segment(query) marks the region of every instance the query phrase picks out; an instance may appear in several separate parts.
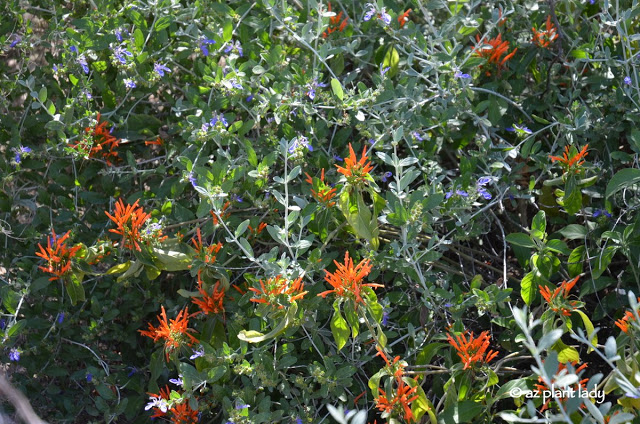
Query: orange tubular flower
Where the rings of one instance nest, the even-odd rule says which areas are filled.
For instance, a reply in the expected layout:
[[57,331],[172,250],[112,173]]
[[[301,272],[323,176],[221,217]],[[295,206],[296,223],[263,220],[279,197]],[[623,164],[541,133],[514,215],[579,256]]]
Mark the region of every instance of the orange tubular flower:
[[467,340],[466,331],[464,333],[454,338],[451,334],[447,334],[449,344],[455,348],[464,365],[464,370],[468,369],[478,363],[487,363],[494,359],[498,355],[498,351],[492,351],[486,352],[490,344],[490,337],[488,331],[484,331],[476,338],[473,337],[473,333],[471,333]]
[[106,127],[108,123],[105,121],[100,123],[101,117],[100,113],[97,114],[97,124],[93,127],[89,127],[85,128],[85,138],[80,142],[70,147],[79,148],[87,153],[90,158],[103,158],[109,166],[113,166],[112,159],[114,162],[118,160],[118,152],[114,150],[119,146],[121,140],[111,135],[110,131]]
[[578,307],[578,301],[567,301],[569,292],[577,282],[580,276],[578,276],[569,282],[563,281],[560,286],[556,288],[553,292],[546,286],[539,285],[541,295],[550,306],[552,311],[561,313],[566,316],[570,316],[572,311]]
[[338,168],[338,172],[346,176],[350,182],[357,182],[364,181],[369,172],[373,169],[366,155],[366,146],[364,147],[361,159],[358,161],[351,144],[349,144],[350,156],[344,159],[345,167],[334,165]]
[[185,401],[181,403],[176,405],[169,410],[172,414],[171,420],[173,424],[194,424],[198,423],[198,411],[193,409],[189,406],[189,402]]
[[224,290],[221,286],[219,281],[216,282],[211,295],[203,288],[203,281],[200,276],[200,272],[198,272],[198,291],[202,297],[200,298],[192,297],[192,302],[198,306],[202,313],[206,315],[224,313],[225,311],[223,303],[225,294]]
[[76,254],[81,247],[80,245],[73,247],[69,249],[64,242],[69,238],[70,231],[60,237],[56,236],[55,232],[52,228],[52,236],[47,238],[47,246],[46,250],[41,244],[38,244],[40,251],[35,254],[48,262],[48,266],[40,266],[39,269],[55,276],[48,280],[52,281],[63,278],[71,269],[71,260]]
[[118,229],[110,229],[109,231],[122,236],[122,244],[125,248],[132,249],[135,247],[136,250],[141,251],[139,244],[141,237],[140,231],[145,222],[150,218],[150,214],[144,212],[143,208],[138,206],[139,199],[135,201],[133,205],[129,205],[125,206],[121,198],[116,204],[116,208],[114,216],[105,211],[105,214],[117,225]]
[[168,363],[170,353],[179,348],[185,343],[190,346],[199,341],[188,332],[195,332],[195,330],[188,328],[189,319],[188,308],[186,307],[179,312],[175,320],[168,320],[164,306],[161,306],[161,315],[157,316],[160,323],[158,327],[153,327],[151,323],[148,324],[149,330],[137,330],[144,336],[150,337],[156,342],[161,339],[165,339],[165,349],[166,359]]
[[157,137],[156,140],[146,141],[145,142],[145,146],[154,145],[162,146],[163,144],[163,140],[159,137]]
[[216,260],[217,255],[221,249],[223,245],[219,241],[217,244],[204,247],[203,248],[201,232],[199,226],[196,231],[196,238],[192,238],[191,240],[198,255],[204,263],[213,264]]
[[550,154],[549,158],[554,162],[556,161],[560,163],[563,168],[565,173],[575,167],[575,171],[579,173],[579,167],[585,163],[584,159],[588,154],[587,150],[589,145],[587,144],[576,154],[569,158],[570,150],[570,146],[566,146],[562,157],[552,156]]
[[542,48],[548,48],[553,41],[559,37],[554,26],[551,22],[551,16],[549,15],[546,21],[546,29],[542,31],[538,31],[534,28],[532,28],[533,36],[532,42]]
[[401,29],[402,28],[403,28],[407,21],[408,23],[409,19],[409,14],[412,10],[413,9],[409,9],[404,12],[404,13],[399,16],[398,17],[398,21]]
[[[473,50],[475,55],[486,59],[489,63],[497,66],[498,70],[502,69],[507,61],[508,61],[514,56],[518,49],[517,48],[503,58],[502,57],[509,49],[509,41],[502,41],[501,34],[500,34],[495,38],[484,42],[484,44],[476,46]],[[477,44],[481,39],[479,35],[476,35]]]
[[261,289],[257,289],[252,287],[248,289],[254,292],[257,297],[250,299],[252,302],[259,303],[263,303],[278,307],[279,309],[283,309],[284,307],[279,300],[281,295],[286,295],[288,303],[301,299],[309,292],[305,291],[301,291],[304,289],[304,284],[301,277],[293,281],[288,280],[280,275],[273,278],[269,278],[266,283],[260,280]]
[[222,212],[218,218],[218,215],[213,211],[209,211],[212,216],[213,221],[213,225],[215,226],[219,224],[219,219],[225,220],[229,215],[230,217],[230,212],[224,213],[229,207],[231,202],[227,201],[223,206],[222,210],[223,214]]
[[373,283],[363,284],[364,278],[371,272],[372,268],[368,259],[361,261],[358,265],[354,267],[353,260],[346,251],[345,255],[344,264],[340,264],[334,260],[334,264],[338,267],[333,274],[325,270],[325,279],[334,289],[320,293],[318,296],[325,298],[328,294],[333,293],[340,297],[345,297],[353,299],[356,304],[365,302],[361,296],[361,289],[366,286],[374,288],[379,287],[384,287],[383,285]]
[[[562,396],[567,392],[561,391],[559,397],[554,396],[544,404],[540,411],[541,412],[545,411],[548,407],[551,400],[555,400],[557,402],[564,403],[565,400]],[[570,387],[575,391],[582,390],[586,388],[589,378],[584,378]],[[535,385],[536,389],[541,392],[545,391],[549,391],[549,387],[544,383],[541,377],[538,377],[538,384]],[[575,373],[578,374],[583,371],[587,366],[586,362],[579,367],[575,368],[577,364],[577,361],[571,361],[571,363],[575,369]],[[563,363],[559,363],[558,368],[556,375],[560,374],[563,370],[567,370],[567,366]],[[552,382],[552,387],[554,387],[555,377]],[[569,387],[565,388],[569,390]],[[557,385],[556,388],[557,391]]]
[[381,411],[390,414],[395,410],[404,415],[404,419],[409,422],[416,420],[411,410],[410,404],[419,397],[416,393],[418,387],[417,384],[413,387],[409,386],[404,380],[402,373],[396,373],[395,379],[397,387],[393,396],[394,397],[388,398],[386,393],[382,388],[378,388],[379,392],[379,396],[375,399],[376,407]]
[[[321,37],[326,38],[332,33],[336,31],[342,32],[346,27],[348,23],[348,17],[345,17],[343,21],[342,20],[343,12],[341,11],[340,13],[334,16],[330,17],[330,23],[328,28],[323,33]],[[328,4],[328,11],[331,12],[332,10],[330,1]]]
[[[318,191],[311,189],[312,194],[315,199],[325,207],[332,207],[337,203],[330,201],[335,197],[336,193],[336,189],[329,186],[325,184],[324,178],[325,176],[324,167],[321,172],[321,176],[319,180],[318,187]],[[305,181],[313,186],[313,178],[307,173],[305,173],[306,177],[307,177]]]
[[[616,321],[615,324],[619,327],[621,331],[628,334],[629,330],[629,326],[632,321],[636,321],[635,314],[631,311],[627,310],[622,318]],[[637,301],[640,302],[640,296]]]

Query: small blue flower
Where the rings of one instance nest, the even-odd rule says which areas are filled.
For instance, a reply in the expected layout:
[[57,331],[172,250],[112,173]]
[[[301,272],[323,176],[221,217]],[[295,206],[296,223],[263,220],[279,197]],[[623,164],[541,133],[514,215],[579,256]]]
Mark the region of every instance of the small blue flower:
[[482,195],[483,198],[487,200],[490,200],[492,197],[492,195],[487,191],[483,188],[478,188],[478,194]]
[[91,373],[88,373],[86,376],[86,378],[87,382],[91,382],[93,377]]
[[389,312],[385,310],[383,310],[383,314],[381,322],[382,327],[383,326],[387,326],[388,322],[389,314]]
[[299,417],[297,417],[296,420],[296,424],[303,424],[303,422],[301,418]]
[[482,178],[478,179],[477,184],[478,187],[483,187],[490,183],[492,180],[492,178],[490,177],[480,177]]
[[72,45],[69,50],[74,53],[78,53],[78,50],[76,46],[74,45]]
[[603,209],[598,209],[593,212],[593,217],[596,218],[602,215],[606,216],[607,218],[611,218],[612,216],[609,212]]
[[512,124],[514,125],[505,129],[510,132],[515,132],[519,135],[530,134],[532,134],[532,132],[528,127],[524,126],[525,125],[520,126],[516,124]]
[[171,72],[171,69],[164,65],[156,62],[154,65],[154,72],[156,72],[160,77],[164,77],[165,76],[165,72]]
[[127,61],[126,57],[133,57],[133,54],[126,49],[126,48],[121,45],[114,48],[112,46],[113,54],[118,61],[122,64],[126,64]]
[[313,151],[313,147],[309,144],[308,139],[307,137],[303,136],[298,136],[294,141],[287,151],[291,154],[292,154],[297,150],[303,147],[310,151]]
[[373,17],[376,12],[376,7],[371,4],[367,4],[367,7],[369,7],[368,11],[365,14],[363,18],[364,21],[368,21]]
[[21,38],[20,36],[16,36],[14,40],[11,42],[10,47],[10,48],[14,48],[21,40]]
[[386,13],[386,9],[384,6],[380,11],[378,18],[382,20],[386,25],[389,25],[391,21],[391,17],[390,15]]
[[238,81],[236,78],[233,78],[228,81],[230,82],[232,87],[238,89],[243,89],[243,87]]
[[183,385],[182,373],[181,375],[180,373],[177,379],[169,379],[169,382],[175,385],[182,387]]
[[207,38],[208,37],[204,36],[199,40],[199,45],[200,49],[204,56],[208,56],[209,55],[209,51],[207,46],[210,45],[214,44],[217,42],[215,40]]
[[383,182],[387,182],[388,179],[393,175],[390,171],[386,172],[385,173],[381,178],[381,179]]
[[20,356],[21,354],[19,350],[15,348],[11,348],[11,349],[8,356],[10,360],[16,362],[20,360]]
[[336,154],[334,154],[333,157],[333,159],[339,162],[343,162],[343,158],[342,158]]
[[462,190],[456,190],[456,194],[460,195],[462,197],[466,197],[464,198],[468,197],[468,193],[466,191]]
[[590,0],[590,3],[591,5],[595,4],[595,0]]
[[116,38],[118,42],[122,42],[123,40],[123,36],[122,38],[121,32],[120,30],[116,30],[115,33]]
[[137,85],[135,81],[129,78],[127,78],[123,80],[125,87],[131,89],[136,88]]
[[381,64],[381,66],[380,75],[383,76],[390,70],[390,67],[385,67],[383,68]]
[[76,60],[81,66],[85,74],[87,74],[89,73],[89,69],[87,61],[84,55],[80,55]]
[[448,302],[444,304],[444,307],[449,308],[453,306],[453,304],[449,302]]
[[196,350],[193,350],[194,354],[190,356],[190,360],[193,360],[199,357],[201,357],[205,355],[204,347],[201,345],[200,344]]
[[632,81],[630,77],[628,76],[626,76],[623,81],[627,85],[631,85]]
[[187,177],[188,179],[188,180],[194,188],[196,187],[197,183],[196,177],[194,176],[193,172],[190,172]]
[[58,324],[62,324],[64,320],[65,314],[66,313],[62,312],[58,314],[58,316],[57,320]]
[[83,95],[89,100],[91,100],[93,97],[91,93],[88,90],[84,89],[86,90],[82,90],[81,93]]
[[472,77],[469,74],[463,73],[459,70],[456,70],[454,74],[455,79],[456,78],[469,79]]
[[244,409],[246,408],[250,408],[250,405],[246,404],[239,404],[241,405],[237,405],[235,409],[238,410]]
[[131,370],[130,371],[128,374],[128,377],[131,377],[138,372],[137,368],[135,367],[128,367],[126,368]]
[[233,194],[232,197],[232,201],[239,202],[237,203],[242,203],[243,201],[243,199],[239,196],[237,194]]
[[4,330],[6,327],[6,321],[3,317],[1,320],[0,318],[0,330]]
[[250,102],[254,99],[254,95],[252,94],[253,95],[249,95],[245,100],[246,102]]
[[411,136],[412,135],[417,139],[415,140],[422,141],[423,141],[423,139],[421,135],[416,131],[412,131],[414,132],[411,132]]
[[244,56],[243,55],[243,50],[241,44],[237,39],[234,43],[230,42],[226,43],[224,51],[225,53],[236,52],[237,52],[240,57]]
[[312,100],[314,100],[316,95],[316,90],[312,88],[308,91],[307,91],[306,95]]
[[627,392],[626,391],[625,396],[631,398],[636,399],[640,398],[640,387],[634,389],[634,391]]
[[449,191],[445,193],[445,199],[447,199],[447,200],[453,196],[453,192],[451,191]]

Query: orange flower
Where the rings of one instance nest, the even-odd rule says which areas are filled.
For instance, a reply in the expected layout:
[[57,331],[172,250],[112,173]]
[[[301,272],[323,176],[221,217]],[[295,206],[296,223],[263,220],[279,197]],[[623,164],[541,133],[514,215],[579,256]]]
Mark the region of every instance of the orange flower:
[[199,226],[196,231],[197,242],[195,237],[191,239],[191,240],[200,259],[205,263],[212,264],[216,261],[216,257],[223,245],[219,241],[217,244],[203,247],[201,233]]
[[[563,397],[566,392],[561,390],[560,396],[554,396],[544,404],[540,411],[541,412],[547,409],[552,399],[561,402],[559,403],[564,403],[565,399]],[[586,388],[589,378],[584,378],[570,387],[575,391],[582,390]],[[545,391],[549,391],[549,387],[544,383],[542,377],[538,377],[538,384],[535,385],[536,389],[541,392]],[[584,370],[587,366],[586,363],[576,368],[577,361],[571,361],[571,363],[575,369],[575,373],[578,374]],[[567,366],[563,363],[559,363],[557,371],[555,375],[560,374],[563,370],[567,370]],[[551,382],[553,388],[555,381],[555,377]],[[568,386],[565,390],[570,388]],[[557,385],[556,388],[557,391]]]
[[[628,333],[629,331],[629,324],[633,321],[637,321],[633,312],[627,310],[625,313],[624,317],[616,321],[615,323],[623,332]],[[640,296],[637,301],[640,302]]]
[[[150,398],[154,398],[158,400],[162,399],[166,401],[170,400],[170,395],[171,391],[166,384],[165,387],[159,389],[159,394],[147,393],[150,397]],[[153,407],[152,411],[154,414],[150,417],[153,418],[162,417],[166,415],[166,412],[163,412],[159,407]],[[145,409],[148,409],[152,406],[150,405]]]
[[[410,404],[420,396],[416,394],[418,386],[411,387],[405,382],[403,373],[402,366],[394,374],[396,385],[395,392],[392,397],[387,397],[387,393],[381,388],[378,388],[379,396],[375,399],[376,407],[381,411],[390,414],[395,411],[400,414],[403,414],[406,421],[410,422],[415,420],[411,408]],[[382,351],[378,349],[382,357],[390,365],[387,358]],[[394,364],[399,361],[399,357],[395,357]]]
[[[498,66],[497,67],[499,71],[504,67],[505,63],[513,57],[517,51],[517,48],[503,58],[502,57],[509,49],[509,41],[502,41],[501,34],[499,34],[496,38],[485,41],[484,44],[474,47],[473,51],[475,55],[486,59],[488,63]],[[480,36],[476,35],[477,43],[480,43]]]
[[333,274],[325,270],[326,275],[325,279],[334,289],[320,293],[318,296],[325,298],[328,294],[333,293],[340,297],[345,297],[353,299],[356,304],[365,302],[361,296],[362,287],[368,286],[373,288],[378,287],[384,287],[383,285],[373,283],[363,284],[364,278],[370,273],[372,268],[368,259],[362,261],[354,268],[353,260],[346,251],[345,255],[344,264],[339,264],[334,259],[334,264],[338,267]]
[[532,42],[542,48],[548,48],[551,43],[558,37],[555,26],[551,22],[551,16],[549,15],[546,21],[546,30],[538,31],[534,28],[532,28],[533,36]]
[[248,225],[248,229],[250,230],[254,237],[257,237],[264,229],[268,225],[264,222],[261,222],[257,228],[255,229],[250,225]]
[[172,414],[171,420],[173,424],[195,424],[199,422],[198,415],[198,411],[193,409],[189,406],[189,402],[185,400],[181,403],[176,405],[169,410]]
[[578,172],[580,167],[585,163],[584,159],[588,154],[587,150],[589,145],[587,143],[580,151],[570,158],[569,159],[570,150],[570,146],[565,146],[565,151],[563,157],[551,156],[550,154],[549,158],[554,162],[556,161],[560,162],[565,172],[570,171],[575,164],[575,171]]
[[[337,203],[330,201],[335,197],[336,193],[336,189],[326,185],[324,179],[325,175],[324,172],[324,168],[322,168],[321,175],[318,185],[318,191],[311,189],[312,194],[315,199],[325,207],[332,207]],[[313,178],[307,173],[305,173],[306,177],[306,182],[313,185]]]
[[133,205],[129,205],[125,206],[121,198],[116,204],[116,208],[114,216],[105,211],[105,214],[117,225],[118,229],[110,229],[109,231],[122,236],[122,244],[125,248],[132,249],[135,247],[136,250],[141,251],[139,244],[141,240],[140,230],[145,223],[150,217],[150,214],[144,212],[143,208],[138,206],[139,199],[135,201]]
[[279,309],[283,309],[285,307],[281,304],[280,297],[282,295],[286,295],[288,303],[301,299],[309,292],[305,291],[301,291],[304,289],[304,284],[301,277],[293,281],[288,280],[280,275],[269,279],[265,282],[260,280],[261,289],[257,289],[252,287],[248,289],[254,292],[257,297],[250,299],[252,302],[259,303],[263,303],[278,307]]
[[466,331],[455,338],[450,334],[447,334],[449,344],[455,348],[464,365],[464,370],[468,369],[477,363],[487,363],[494,359],[498,355],[498,351],[492,351],[486,352],[490,344],[490,337],[488,331],[484,331],[476,338],[473,337],[473,332],[471,332],[467,340]]
[[[342,32],[348,23],[348,17],[345,17],[343,22],[342,20],[343,12],[341,11],[340,13],[334,16],[330,17],[330,23],[328,28],[323,33],[321,37],[326,38],[335,31],[339,31]],[[328,6],[328,11],[330,12],[332,11],[331,7],[331,3],[329,1]]]
[[157,137],[156,140],[149,141],[145,141],[145,145],[155,145],[162,146],[163,144],[163,140],[159,137]]
[[47,246],[46,250],[41,244],[37,244],[41,252],[36,252],[36,255],[44,259],[48,262],[48,266],[41,266],[38,268],[55,276],[48,280],[53,281],[62,278],[70,272],[71,268],[71,260],[82,246],[78,245],[69,249],[64,242],[69,238],[70,231],[60,237],[56,236],[55,232],[52,228],[52,236],[47,238]]
[[349,181],[353,183],[354,182],[364,181],[369,172],[373,169],[366,155],[366,146],[364,147],[361,159],[358,161],[351,144],[349,144],[350,156],[344,159],[345,167],[334,165],[338,168],[338,172],[346,176]]
[[91,158],[103,158],[109,166],[113,165],[111,161],[118,161],[118,152],[114,150],[119,146],[121,140],[111,135],[110,131],[106,128],[107,122],[100,122],[101,118],[100,112],[97,115],[97,124],[93,127],[85,127],[85,135],[81,141],[75,145],[71,145],[72,148],[78,148],[86,153]]
[[174,350],[178,349],[185,343],[190,346],[199,341],[188,332],[195,332],[195,330],[188,328],[189,319],[188,308],[186,307],[179,312],[175,320],[167,320],[166,312],[163,305],[161,307],[161,315],[157,316],[160,323],[158,327],[154,327],[149,323],[149,330],[137,330],[144,336],[150,337],[156,342],[161,339],[165,339],[165,348],[166,360],[169,361],[169,356]]
[[209,211],[212,216],[213,221],[213,225],[215,226],[219,224],[219,219],[225,220],[229,215],[230,217],[230,212],[224,213],[225,210],[229,208],[231,202],[227,201],[223,206],[222,210],[223,214],[222,212],[219,217],[214,211]]
[[398,16],[398,21],[401,29],[402,28],[403,28],[405,24],[405,23],[409,21],[409,14],[412,10],[413,9],[408,9],[402,14]]
[[223,315],[225,311],[223,303],[225,294],[224,290],[220,285],[219,281],[216,282],[211,295],[203,288],[203,281],[201,278],[199,270],[198,275],[198,291],[202,297],[200,298],[192,297],[192,302],[198,306],[203,314],[207,315],[212,314],[217,314],[222,313]]
[[541,295],[550,306],[552,311],[561,313],[566,316],[570,316],[572,311],[579,307],[579,303],[576,301],[567,301],[569,292],[577,282],[580,276],[578,276],[569,282],[564,281],[552,293],[548,286],[539,285]]

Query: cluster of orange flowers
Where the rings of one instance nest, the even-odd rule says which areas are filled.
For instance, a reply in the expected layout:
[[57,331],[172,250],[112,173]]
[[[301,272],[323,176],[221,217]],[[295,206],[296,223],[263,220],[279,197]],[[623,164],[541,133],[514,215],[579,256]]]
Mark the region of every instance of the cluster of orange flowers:
[[193,315],[189,315],[187,307],[180,311],[175,319],[168,320],[164,306],[161,306],[161,315],[158,316],[159,326],[154,328],[150,322],[148,325],[148,330],[137,330],[144,336],[152,338],[155,342],[164,339],[166,360],[169,361],[169,355],[174,351],[182,347],[185,343],[190,346],[199,341],[189,333],[196,331],[188,328],[189,318]]
[[48,237],[47,242],[47,247],[45,248],[40,244],[38,244],[40,251],[35,254],[47,261],[48,265],[39,267],[43,271],[55,275],[48,280],[52,281],[63,278],[71,269],[71,260],[77,253],[81,247],[80,245],[70,248],[68,248],[65,242],[69,237],[70,231],[60,237],[56,236],[55,232],[52,228],[52,236]]
[[[116,208],[114,216],[105,211],[105,214],[117,225],[117,229],[111,229],[108,231],[122,236],[122,246],[129,249],[134,249],[141,251],[139,243],[143,240],[140,231],[143,226],[150,217],[150,214],[144,212],[143,208],[138,206],[139,199],[134,202],[134,204],[125,206],[121,198],[116,203]],[[160,235],[157,240],[163,241],[168,237]]]
[[413,387],[409,386],[404,379],[404,366],[400,361],[400,356],[396,356],[392,364],[381,348],[376,346],[378,353],[376,356],[380,356],[386,363],[389,368],[394,369],[393,373],[396,384],[396,389],[392,397],[388,397],[386,392],[382,389],[378,387],[379,395],[375,400],[376,406],[380,411],[391,414],[394,410],[398,410],[403,414],[406,421],[410,422],[416,420],[411,409],[411,403],[419,397],[416,393],[418,387],[417,384]]
[[191,240],[198,255],[204,263],[213,264],[216,260],[217,255],[221,249],[223,245],[219,242],[216,244],[205,247],[203,247],[201,232],[199,226],[196,231],[196,238],[192,238]]
[[[199,422],[198,415],[198,411],[191,409],[188,402],[184,401],[168,409],[167,413],[158,407],[152,407],[153,415],[151,415],[151,419],[165,416],[169,413],[171,416],[171,422],[174,424],[194,424]],[[148,393],[152,398],[159,399],[166,401],[170,400],[170,394],[171,392],[168,386],[163,387],[165,388],[160,388],[160,393],[158,394]]]
[[304,291],[304,283],[302,283],[302,277],[300,277],[295,280],[291,281],[279,275],[268,279],[265,284],[262,279],[260,282],[261,289],[251,287],[249,290],[254,292],[256,297],[250,299],[252,302],[268,304],[283,309],[284,307],[279,300],[282,295],[286,295],[288,304],[305,296],[308,292]]
[[413,9],[409,9],[405,11],[405,12],[398,16],[397,20],[398,20],[400,28],[403,28],[407,21],[408,23],[409,19],[409,17],[408,19],[409,14],[412,10]]
[[264,229],[268,225],[264,222],[261,222],[258,226],[258,227],[254,229],[251,225],[248,225],[248,228],[254,237],[257,237]]
[[112,161],[115,162],[119,159],[116,149],[119,145],[121,140],[111,135],[110,131],[106,127],[108,123],[105,121],[100,123],[101,117],[100,113],[97,114],[97,123],[94,127],[85,127],[85,136],[82,141],[72,146],[74,148],[79,148],[86,152],[90,158],[99,158],[104,159],[109,166],[113,165]]
[[579,167],[583,165],[585,162],[584,158],[588,155],[587,148],[588,150],[588,143],[577,153],[570,157],[570,146],[566,146],[563,155],[563,157],[553,156],[550,155],[549,158],[554,162],[556,161],[560,163],[563,168],[565,173],[573,168],[577,172],[579,172]]
[[580,276],[578,276],[569,282],[563,281],[553,292],[546,286],[539,285],[541,295],[550,306],[551,310],[555,312],[560,312],[566,316],[570,316],[572,311],[578,307],[578,301],[567,301],[569,292],[577,282]]
[[208,315],[220,314],[221,312],[224,316],[225,309],[223,304],[225,292],[219,281],[217,281],[212,290],[210,295],[203,287],[203,281],[201,278],[201,273],[199,270],[198,275],[198,291],[202,298],[192,298],[192,302],[198,306],[203,314]]
[[[589,378],[585,378],[574,384],[572,387],[574,391],[579,391],[581,387],[582,389],[586,388]],[[538,377],[538,382],[535,386],[537,390],[541,392],[550,391],[549,387],[544,383],[541,377]],[[554,396],[546,402],[541,409],[541,412],[545,411],[548,407],[552,399],[561,402],[559,403],[564,403],[565,398],[559,397]],[[575,369],[575,373],[578,374],[586,368],[587,364],[583,364],[579,367],[575,368],[577,364],[577,361],[571,361],[571,363]],[[559,363],[557,371],[554,375],[559,375],[562,371],[567,370],[567,364]],[[552,381],[552,387],[554,387],[554,381]]]
[[[324,167],[321,172],[321,176],[318,183],[318,190],[311,189],[312,194],[315,199],[325,207],[333,207],[336,203],[332,201],[336,194],[336,189],[331,187],[326,184],[324,180],[325,176]],[[306,177],[306,182],[313,185],[313,178],[307,173],[305,173]]]
[[[615,323],[620,329],[622,331],[625,333],[629,333],[629,325],[631,321],[636,321],[635,314],[631,311],[627,310],[622,318],[616,321]],[[640,296],[637,301],[640,302]]]
[[366,177],[371,170],[373,170],[373,166],[368,162],[368,158],[366,155],[366,146],[364,147],[361,159],[357,161],[357,157],[350,142],[349,146],[350,156],[344,159],[345,166],[343,167],[336,165],[338,172],[344,175],[350,183],[364,182]]
[[488,330],[483,332],[475,339],[472,332],[466,338],[466,331],[460,335],[459,335],[454,338],[451,334],[446,334],[450,345],[456,349],[458,355],[462,361],[465,370],[470,368],[476,364],[483,363],[487,363],[494,359],[498,354],[498,352],[493,350],[487,351],[490,345],[490,338]]
[[212,216],[213,221],[213,225],[215,226],[219,224],[219,219],[223,220],[230,216],[230,212],[224,212],[230,207],[231,203],[229,201],[225,202],[225,203],[222,208],[222,212],[218,218],[218,215],[213,211],[209,211]]
[[533,37],[533,43],[543,48],[548,48],[553,41],[559,37],[554,26],[551,22],[551,16],[549,15],[546,21],[546,29],[539,31],[532,27]]
[[338,267],[333,274],[325,270],[326,275],[325,280],[334,288],[323,292],[318,295],[324,298],[331,293],[335,293],[337,296],[352,299],[356,305],[364,302],[361,296],[361,289],[366,286],[374,288],[384,286],[380,284],[371,283],[365,284],[363,282],[364,278],[371,272],[372,268],[369,259],[362,260],[358,265],[354,267],[353,259],[349,257],[348,250],[345,254],[344,264],[340,264],[334,260],[334,264]]
[[[495,65],[499,70],[503,68],[506,62],[510,60],[514,56],[518,49],[515,49],[504,57],[502,57],[509,49],[509,41],[503,41],[500,34],[496,37],[483,42],[483,44],[476,46],[473,50],[475,55],[486,59],[488,63]],[[481,42],[480,34],[475,36],[478,44]]]
[[[328,28],[323,33],[321,37],[326,38],[332,33],[336,31],[342,32],[346,27],[348,23],[348,17],[346,17],[342,21],[343,14],[342,10],[340,13],[334,16],[330,17],[330,23]],[[331,12],[332,8],[330,1],[328,4],[328,11]]]

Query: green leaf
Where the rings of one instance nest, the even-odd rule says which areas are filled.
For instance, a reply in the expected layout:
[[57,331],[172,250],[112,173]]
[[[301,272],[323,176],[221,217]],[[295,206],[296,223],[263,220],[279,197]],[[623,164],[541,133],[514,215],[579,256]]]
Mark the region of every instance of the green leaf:
[[134,43],[137,49],[141,50],[144,44],[145,39],[143,34],[140,28],[136,28],[136,29],[133,34],[134,39]]
[[534,282],[534,275],[533,275],[535,271],[531,271],[522,278],[521,285],[521,296],[523,300],[527,305],[531,305],[536,296],[538,289],[537,285]]
[[223,38],[224,42],[228,42],[232,39],[233,31],[233,23],[231,20],[227,20],[224,25],[223,32]]
[[608,183],[606,189],[605,194],[605,198],[607,198],[621,190],[640,182],[640,169],[630,168],[619,170]]
[[339,300],[334,303],[334,314],[331,320],[330,324],[333,335],[337,345],[338,350],[342,349],[346,343],[349,337],[350,333],[346,320],[341,316],[339,305]]
[[603,251],[596,255],[592,272],[592,277],[595,279],[599,278],[602,275],[609,265],[618,248],[617,246],[607,246]]
[[[546,215],[544,211],[545,210],[540,210],[535,216],[533,219],[532,224],[532,230],[536,230],[539,231],[544,234],[546,233]],[[540,237],[541,239],[544,237]]]
[[39,99],[41,103],[45,103],[45,102],[47,98],[47,89],[44,85],[39,91],[38,94],[38,99]]
[[127,262],[120,264],[115,265],[105,272],[105,275],[108,275],[121,273],[127,271],[131,265],[132,261],[127,261]]
[[396,49],[392,45],[387,51],[384,57],[382,65],[383,69],[388,67],[389,69],[386,74],[389,78],[393,78],[398,72],[399,59],[399,55]]
[[250,222],[249,218],[238,225],[235,232],[235,237],[237,238],[243,235],[250,223]]
[[582,195],[581,191],[576,182],[575,177],[571,176],[566,181],[563,199],[563,205],[565,209],[568,214],[575,214],[581,210],[582,206]]
[[494,403],[499,400],[505,398],[510,397],[512,390],[517,389],[523,393],[528,390],[527,379],[521,378],[522,379],[517,379],[509,381],[502,386],[498,391],[493,399]]
[[84,277],[84,273],[75,271],[70,274],[70,278],[67,280],[65,280],[65,287],[71,301],[71,304],[74,305],[79,301],[85,301],[85,293],[82,281]]
[[333,78],[331,80],[331,85],[333,92],[338,99],[342,101],[344,97],[344,94],[343,89],[340,83],[337,79]]
[[554,239],[553,240],[549,240],[546,244],[546,248],[551,251],[558,253],[564,254],[565,255],[569,255],[571,252],[566,243],[560,240]]
[[580,360],[579,354],[576,349],[565,344],[559,339],[552,348],[552,349],[558,353],[558,361],[561,363],[573,362],[574,361],[579,362]]
[[347,302],[349,303],[345,304],[344,311],[347,323],[351,328],[351,332],[353,340],[358,336],[359,332],[359,328],[360,324],[357,313],[354,307],[352,302]]
[[586,246],[582,245],[575,248],[570,254],[568,259],[567,266],[569,273],[570,277],[575,277],[583,272],[583,261],[585,257],[585,247]]
[[449,346],[447,343],[441,343],[435,342],[429,344],[419,352],[416,358],[416,365],[423,365],[430,364],[431,360],[440,349],[444,347]]
[[585,226],[577,224],[571,224],[566,226],[566,227],[559,231],[562,236],[566,238],[571,240],[580,239],[584,239],[588,232],[587,228]]
[[506,241],[513,245],[525,247],[530,248],[535,248],[536,244],[531,240],[530,236],[524,233],[511,233],[506,236]]
[[[583,312],[579,310],[575,310],[574,312],[578,313],[582,319],[587,336],[591,335],[594,331],[594,327],[591,321],[587,315]],[[597,346],[598,340],[597,335],[594,334],[592,340],[591,338],[591,343],[596,346]],[[595,349],[589,347],[587,353],[589,353]]]
[[251,330],[243,330],[237,335],[238,339],[251,343],[256,343],[273,338],[285,331],[289,324],[295,317],[297,311],[297,307],[296,303],[292,303],[283,319],[279,320],[279,323],[273,330],[266,334]]

